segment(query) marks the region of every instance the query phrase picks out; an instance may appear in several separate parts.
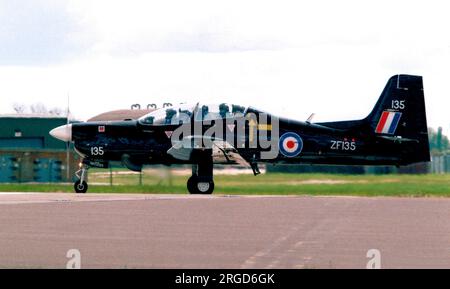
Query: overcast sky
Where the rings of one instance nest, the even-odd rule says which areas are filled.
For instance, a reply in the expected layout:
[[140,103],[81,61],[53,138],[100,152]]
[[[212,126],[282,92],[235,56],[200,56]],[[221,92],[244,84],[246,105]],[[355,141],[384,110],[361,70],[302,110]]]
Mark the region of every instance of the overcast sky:
[[71,111],[76,118],[84,120],[99,113],[114,109],[129,108],[131,104],[195,102],[233,102],[252,106],[305,121],[312,112],[316,113],[315,121],[354,119],[365,117],[374,105],[389,77],[401,73],[423,75],[429,126],[443,126],[448,134],[450,127],[450,22],[448,1],[230,1],[177,1],[23,0],[0,0],[0,113],[11,113],[14,102],[28,104],[40,102],[49,107],[66,107],[69,93]]

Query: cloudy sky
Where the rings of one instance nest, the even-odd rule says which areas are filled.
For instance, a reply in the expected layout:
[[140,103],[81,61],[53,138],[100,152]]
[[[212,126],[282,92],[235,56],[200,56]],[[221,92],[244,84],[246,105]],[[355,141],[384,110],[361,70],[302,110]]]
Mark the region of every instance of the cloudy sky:
[[450,127],[450,19],[447,1],[242,1],[181,1],[21,0],[0,0],[0,113],[12,113],[14,103],[42,103],[49,107],[66,107],[69,93],[71,114],[82,120],[107,110],[127,108],[132,104],[195,102],[233,102],[253,106],[290,117],[304,120],[314,111],[317,121],[363,118],[370,111],[389,77],[401,73],[423,75],[429,126],[443,126],[448,134]]

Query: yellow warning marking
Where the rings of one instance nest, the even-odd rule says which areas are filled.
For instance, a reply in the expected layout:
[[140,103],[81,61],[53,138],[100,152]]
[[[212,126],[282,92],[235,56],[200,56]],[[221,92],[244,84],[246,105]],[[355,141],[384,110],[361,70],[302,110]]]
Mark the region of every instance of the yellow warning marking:
[[259,124],[258,127],[259,130],[264,130],[271,131],[272,129],[272,125],[270,124]]

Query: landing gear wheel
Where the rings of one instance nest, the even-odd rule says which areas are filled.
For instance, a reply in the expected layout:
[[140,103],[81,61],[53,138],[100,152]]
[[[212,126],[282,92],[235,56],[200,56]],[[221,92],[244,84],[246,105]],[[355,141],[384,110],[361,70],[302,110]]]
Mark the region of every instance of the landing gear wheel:
[[192,194],[212,194],[212,193],[214,189],[214,182],[212,181],[202,181],[196,176],[191,176],[188,180],[187,185],[188,191]]
[[87,172],[89,168],[89,166],[85,164],[84,165],[84,160],[81,167],[75,174],[78,179],[74,184],[74,189],[76,193],[86,193],[88,189],[88,185],[86,181],[85,181],[87,178]]
[[88,189],[88,185],[85,181],[81,182],[82,181],[78,180],[74,183],[74,188],[76,193],[86,193]]

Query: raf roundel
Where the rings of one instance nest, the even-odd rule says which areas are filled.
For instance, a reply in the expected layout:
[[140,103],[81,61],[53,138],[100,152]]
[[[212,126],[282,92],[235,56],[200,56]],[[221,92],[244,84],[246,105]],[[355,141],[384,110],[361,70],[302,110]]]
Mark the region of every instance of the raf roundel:
[[303,142],[301,138],[298,134],[291,132],[287,132],[280,137],[279,143],[280,151],[284,156],[289,157],[294,157],[298,155],[299,155],[302,150],[303,146]]

